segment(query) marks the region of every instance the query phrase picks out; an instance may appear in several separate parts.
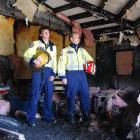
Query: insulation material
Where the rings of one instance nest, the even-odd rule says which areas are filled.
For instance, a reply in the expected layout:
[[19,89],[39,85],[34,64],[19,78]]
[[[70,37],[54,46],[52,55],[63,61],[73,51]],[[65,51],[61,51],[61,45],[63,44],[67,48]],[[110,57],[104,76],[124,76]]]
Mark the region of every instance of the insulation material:
[[22,57],[23,57],[25,51],[28,47],[30,43],[36,40],[38,40],[38,31],[40,27],[38,26],[31,25],[30,27],[26,27],[26,26],[20,23],[16,26],[18,27],[14,30],[16,31],[15,34],[16,45],[17,51],[17,55],[20,57],[12,56],[11,59],[12,59],[14,64],[15,64],[16,68],[14,75],[14,78],[17,79],[26,79],[30,78],[31,74],[31,72],[29,66],[26,64],[25,63]]
[[19,56],[23,56],[23,55],[25,51],[28,47],[30,43],[36,40],[38,40],[38,35],[39,37],[38,31],[40,27],[38,26],[31,25],[30,27],[26,27],[26,26],[20,23],[16,26],[18,27],[15,29],[15,38],[16,42],[17,54]]
[[139,45],[140,43],[140,41],[138,37],[134,35],[127,38],[131,41],[129,42],[131,42],[130,45],[135,47]]
[[118,75],[130,75],[132,73],[133,69],[133,51],[124,51],[126,52],[123,51],[121,52],[117,52],[116,55],[116,70]]
[[[25,51],[28,47],[30,43],[36,40],[38,40],[38,35],[39,37],[38,31],[40,27],[38,26],[31,25],[30,27],[26,27],[24,24],[18,23],[16,30],[15,28],[16,34],[15,32],[16,36],[15,34],[16,38],[16,41],[17,55],[23,57],[23,55]],[[61,49],[62,49],[63,45],[63,37],[56,32],[52,31],[50,33],[50,39],[57,47],[57,53],[58,57],[59,57]],[[16,78],[21,79],[26,79],[30,78],[30,71],[26,64],[22,65],[22,68],[20,67],[18,72],[18,69],[15,75]],[[23,68],[24,70],[24,71],[22,70]],[[20,61],[22,61],[21,59]],[[22,63],[24,63],[23,61]]]
[[72,24],[69,22],[71,22],[69,18],[68,18],[63,14],[58,12],[57,14],[56,12],[56,17],[57,17],[65,22],[69,24]]
[[83,29],[83,33],[84,37],[85,47],[89,47],[87,48],[93,47],[94,43],[94,39],[93,35],[91,31],[87,29]]
[[14,54],[14,44],[13,31],[14,33],[13,29],[14,19],[12,18],[7,18],[1,15],[0,16],[0,55],[7,55]]
[[0,100],[0,115],[8,115],[10,111],[10,102],[5,100]]
[[74,20],[75,21],[71,21],[72,27],[72,32],[78,33],[80,37],[82,34],[82,29],[79,22]]
[[89,87],[89,94],[91,99],[93,96],[94,95],[100,93],[100,87]]
[[39,12],[46,12],[47,8],[46,9],[45,5],[39,4],[38,8],[37,8]]
[[96,48],[94,47],[90,48],[83,48],[86,49],[89,54],[91,55],[95,62],[96,52]]
[[123,18],[129,20],[133,19],[132,16],[133,16],[132,13],[132,9],[126,9],[126,13],[124,14]]
[[113,106],[117,106],[121,108],[127,107],[128,106],[126,102],[117,95],[111,94],[113,95],[109,94],[111,95],[108,95],[107,106],[107,111],[111,111],[113,108]]
[[33,18],[37,10],[37,5],[31,0],[17,0],[16,3],[15,3],[12,5],[18,9],[18,10],[22,11],[23,14],[28,17],[29,21],[32,22],[33,20]]
[[64,47],[68,46],[70,44],[69,35],[66,35],[65,38],[65,42]]

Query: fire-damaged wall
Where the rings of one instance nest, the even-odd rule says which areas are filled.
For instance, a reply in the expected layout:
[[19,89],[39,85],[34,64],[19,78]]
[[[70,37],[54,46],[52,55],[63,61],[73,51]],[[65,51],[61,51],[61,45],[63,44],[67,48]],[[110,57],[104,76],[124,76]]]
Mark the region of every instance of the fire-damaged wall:
[[63,42],[63,38],[64,40],[63,36],[56,32],[55,31],[51,31],[50,34],[50,40],[56,45],[57,49],[57,59],[60,55],[61,49],[62,49],[64,45]]
[[17,52],[16,52],[18,56],[23,56],[23,55],[25,51],[28,47],[30,43],[38,39],[38,31],[40,26],[36,26],[32,25],[28,27],[29,26],[25,26],[25,24],[19,21],[16,21],[14,25],[14,29],[15,35],[14,33],[15,37],[15,43],[17,50]]
[[[38,40],[39,34],[39,30],[40,26],[34,25],[30,25],[29,27],[27,26],[22,22],[19,22],[19,21],[15,24],[14,28],[15,32],[15,40],[17,51],[17,55],[19,56],[23,56],[24,53],[27,48],[28,48],[29,44],[36,40]],[[63,36],[54,31],[50,31],[50,40],[57,46],[58,54],[57,54],[59,57],[60,53],[60,52],[63,47]]]
[[[29,44],[33,41],[37,40],[39,35],[38,32],[38,31],[40,27],[41,26],[31,25],[29,27],[25,26],[26,25],[20,22],[19,21],[16,25],[15,23],[15,40],[17,51],[17,55],[19,56],[23,56],[23,55]],[[58,33],[54,31],[51,30],[50,33],[50,39],[57,47],[57,57],[61,56],[60,55],[60,53],[63,47],[68,46],[70,42],[69,40],[69,36],[64,37]],[[93,56],[95,56],[95,47],[91,47],[93,48],[84,48]]]
[[15,67],[14,78],[17,79],[26,79],[30,78],[31,72],[29,67],[25,62],[23,58],[23,55],[25,51],[31,42],[38,39],[38,34],[39,26],[35,26],[33,25],[29,26],[25,26],[25,23],[22,21],[17,21],[17,19],[14,23],[13,27],[14,31],[14,32],[13,36],[14,34],[15,44],[15,56],[13,56],[10,58],[13,63],[14,63]]
[[[10,58],[12,62],[16,65],[14,77],[17,79],[26,79],[30,78],[30,69],[26,63],[24,62],[23,55],[30,43],[38,39],[39,34],[38,33],[40,26],[38,25],[34,25],[30,24],[27,27],[24,20],[16,20],[12,18],[8,18],[3,16],[0,16],[0,24],[1,26],[0,37],[1,35],[0,40],[1,45],[0,48],[0,54],[3,55],[7,56],[10,55],[16,55]],[[52,31],[51,29],[50,35],[50,39],[57,47],[57,58],[59,58],[62,48],[68,45],[69,45],[70,41],[69,40],[69,35],[62,35],[55,31]],[[85,48],[91,55],[92,56],[95,58],[95,47],[91,47],[93,48]]]
[[[17,55],[23,57],[25,51],[28,47],[30,43],[38,39],[39,35],[38,33],[39,31],[40,26],[34,25],[30,25],[28,28],[23,22],[17,21],[15,24],[14,28],[15,30],[15,42],[17,50]],[[63,36],[54,31],[51,31],[50,34],[50,39],[57,47],[57,57],[59,57],[61,49],[63,48]],[[19,69],[18,79],[27,79],[31,76],[30,75],[29,67],[25,66],[24,69]]]
[[12,18],[5,17],[1,15],[0,16],[0,55],[9,55],[14,54],[14,37],[13,35],[14,31],[13,26],[15,20]]
[[68,46],[70,42],[69,37],[69,35],[66,35],[65,38],[64,46]]

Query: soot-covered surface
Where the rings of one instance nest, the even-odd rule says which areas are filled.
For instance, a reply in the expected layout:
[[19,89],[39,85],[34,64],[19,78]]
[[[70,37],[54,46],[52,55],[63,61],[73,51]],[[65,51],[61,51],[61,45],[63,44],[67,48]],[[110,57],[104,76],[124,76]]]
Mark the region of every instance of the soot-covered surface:
[[[36,122],[36,127],[30,127],[25,123],[23,121],[23,123],[16,121],[15,122],[16,125],[14,127],[16,128],[12,128],[9,124],[11,123],[7,123],[8,125],[7,124],[6,128],[4,124],[5,129],[11,130],[13,131],[21,133],[19,134],[24,134],[25,139],[28,140],[120,140],[115,136],[110,134],[110,135],[105,132],[102,130],[96,130],[92,132],[89,132],[88,129],[88,125],[77,123],[73,125],[69,124],[65,121],[62,119],[57,120],[57,123],[48,123],[38,119]],[[0,140],[19,140],[18,138],[14,137],[14,138],[10,135],[4,134],[3,132],[3,135],[0,135]],[[9,118],[7,118],[8,119],[9,121]],[[10,117],[10,119],[12,121],[11,119]]]
[[92,132],[88,132],[88,127],[84,125],[82,125],[78,123],[74,125],[71,125],[66,122],[63,120],[58,120],[56,124],[48,123],[44,122],[40,120],[37,121],[37,126],[34,128],[29,127],[27,126],[23,131],[23,132],[25,136],[26,140],[114,140],[119,140],[114,136],[110,136],[112,135],[107,134],[100,130],[101,131],[97,131],[90,133]]

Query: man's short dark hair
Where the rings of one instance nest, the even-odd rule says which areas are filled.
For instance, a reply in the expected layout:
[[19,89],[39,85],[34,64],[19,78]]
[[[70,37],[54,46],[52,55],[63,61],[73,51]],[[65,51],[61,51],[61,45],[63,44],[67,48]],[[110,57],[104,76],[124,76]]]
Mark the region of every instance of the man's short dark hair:
[[50,29],[46,26],[44,26],[39,29],[39,34],[41,34],[43,30],[48,30]]

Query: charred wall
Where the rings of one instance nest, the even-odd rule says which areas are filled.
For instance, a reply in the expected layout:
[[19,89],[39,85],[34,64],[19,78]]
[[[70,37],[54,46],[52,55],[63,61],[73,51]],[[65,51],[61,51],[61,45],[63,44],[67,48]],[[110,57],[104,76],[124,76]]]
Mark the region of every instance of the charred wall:
[[[40,25],[29,24],[27,27],[24,20],[17,20],[13,18],[2,16],[0,16],[0,25],[1,29],[0,34],[0,54],[5,56],[14,55],[13,57],[10,57],[12,62],[16,65],[14,69],[15,69],[15,72],[14,77],[17,79],[26,79],[30,78],[30,70],[29,68],[25,63],[23,59],[23,55],[25,51],[28,47],[30,43],[38,39],[38,31],[40,27]],[[59,58],[60,54],[62,48],[70,44],[68,35],[63,35],[58,32],[51,30],[50,33],[50,39],[57,47],[57,58]],[[89,53],[93,56],[95,55],[95,47],[91,48],[86,48]],[[18,58],[15,57],[17,56]]]

